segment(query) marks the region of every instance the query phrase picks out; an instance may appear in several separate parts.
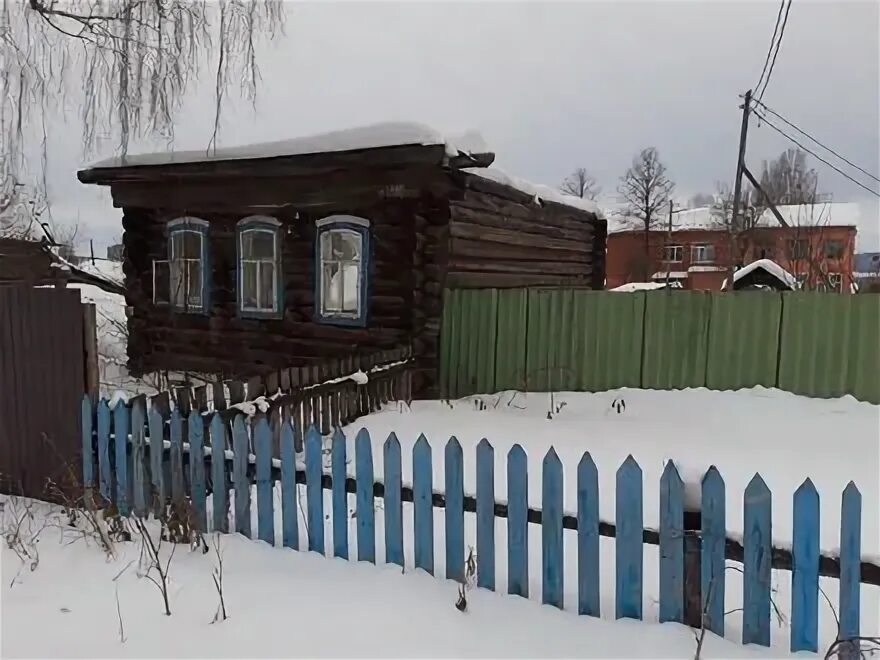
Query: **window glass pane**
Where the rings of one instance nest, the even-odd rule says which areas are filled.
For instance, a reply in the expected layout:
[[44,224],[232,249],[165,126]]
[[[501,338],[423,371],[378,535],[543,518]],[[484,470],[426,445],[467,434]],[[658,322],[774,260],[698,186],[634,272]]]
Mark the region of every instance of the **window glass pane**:
[[188,293],[187,298],[187,303],[192,306],[197,307],[201,307],[201,276],[200,261],[194,260],[186,260],[186,274],[187,280],[186,285]]
[[174,241],[173,252],[174,258],[201,259],[201,243],[202,237],[201,233],[195,231],[181,230],[173,232],[172,239]]
[[259,265],[259,303],[260,309],[267,311],[274,311],[275,307],[274,282],[274,264],[270,262],[261,262]]
[[333,259],[333,251],[332,246],[333,232],[325,232],[321,234],[321,254],[323,260]]
[[241,265],[242,306],[247,309],[253,309],[257,307],[258,296],[257,295],[257,263],[253,262],[243,262]]
[[341,312],[342,302],[340,292],[341,281],[339,265],[335,263],[323,264],[322,299],[323,312]]
[[274,232],[265,230],[252,230],[244,230],[241,235],[242,247],[242,257],[246,259],[274,259],[274,244],[275,236]]
[[170,265],[171,293],[171,301],[176,306],[183,307],[185,303],[185,283],[184,270],[183,266],[184,262],[180,260],[175,260]]
[[342,275],[343,308],[345,312],[357,314],[359,310],[359,271],[360,269],[358,264],[348,264],[343,266]]

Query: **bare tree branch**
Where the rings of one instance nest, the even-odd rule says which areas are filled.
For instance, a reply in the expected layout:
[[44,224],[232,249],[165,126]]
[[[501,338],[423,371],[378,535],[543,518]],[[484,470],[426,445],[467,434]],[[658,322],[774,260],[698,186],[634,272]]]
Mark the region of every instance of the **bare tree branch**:
[[601,191],[601,187],[598,186],[595,178],[588,174],[587,170],[581,167],[574,170],[572,174],[567,177],[560,186],[560,190],[564,193],[586,199],[595,200],[598,195]]

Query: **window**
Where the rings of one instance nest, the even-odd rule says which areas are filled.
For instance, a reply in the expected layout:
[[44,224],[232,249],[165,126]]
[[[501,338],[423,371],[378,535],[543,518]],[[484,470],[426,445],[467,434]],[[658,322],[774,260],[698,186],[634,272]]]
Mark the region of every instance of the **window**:
[[283,314],[280,247],[281,223],[273,218],[262,216],[252,216],[239,221],[237,229],[238,279],[237,285],[239,313],[243,316],[279,316]]
[[844,249],[843,242],[839,240],[826,240],[823,244],[823,253],[826,259],[839,259],[843,257]]
[[691,246],[691,261],[694,263],[711,263],[715,261],[715,249],[713,245],[709,244],[699,244]]
[[806,239],[788,240],[788,259],[807,259],[809,256],[809,244]]
[[208,222],[197,218],[185,217],[168,222],[169,238],[169,264],[170,302],[175,309],[191,312],[203,312],[207,310],[209,285],[207,275],[207,236]]
[[820,277],[818,290],[832,292],[840,292],[841,288],[842,276],[840,273],[827,273],[824,278]]
[[670,246],[665,246],[663,253],[663,262],[680,263],[683,259],[683,247],[674,245]]
[[795,273],[796,287],[794,287],[798,290],[804,290],[807,280],[807,273]]
[[317,221],[317,252],[316,303],[318,320],[333,323],[353,325],[366,325],[366,305],[367,275],[369,271],[369,221],[352,216],[331,216]]

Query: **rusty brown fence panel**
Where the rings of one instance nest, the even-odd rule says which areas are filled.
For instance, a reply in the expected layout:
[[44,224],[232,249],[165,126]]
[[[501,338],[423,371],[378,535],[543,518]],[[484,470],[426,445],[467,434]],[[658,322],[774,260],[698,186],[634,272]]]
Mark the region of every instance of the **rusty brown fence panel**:
[[83,310],[79,290],[19,287],[0,287],[0,491],[35,497],[45,497],[48,478],[62,484],[67,465],[78,468],[80,449],[80,412],[83,390],[86,385],[84,349]]

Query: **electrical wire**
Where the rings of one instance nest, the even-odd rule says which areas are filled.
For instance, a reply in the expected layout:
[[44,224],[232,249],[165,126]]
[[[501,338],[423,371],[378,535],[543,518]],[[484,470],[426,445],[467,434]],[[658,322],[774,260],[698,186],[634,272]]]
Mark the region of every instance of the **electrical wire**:
[[760,87],[766,73],[778,32],[782,15],[786,0],[782,0],[780,4],[779,10],[777,15],[773,33],[763,67],[758,81],[754,88],[756,91]]
[[753,114],[757,115],[765,124],[772,128],[778,133],[792,142],[804,151],[810,154],[826,165],[830,167],[844,177],[875,196],[880,197],[880,193],[870,188],[852,177],[811,150],[776,126],[766,118],[766,116],[754,109]]
[[851,161],[834,150],[821,142],[765,104],[755,99],[754,102],[762,107],[766,111],[772,114],[789,126],[805,136],[813,142],[826,150],[844,162],[868,176],[872,179],[880,183],[880,178],[879,178]]
[[759,101],[762,100],[765,93],[771,77],[783,38],[792,2],[792,0],[788,0],[786,8],[775,49],[768,72],[763,84],[763,87],[759,94]]

